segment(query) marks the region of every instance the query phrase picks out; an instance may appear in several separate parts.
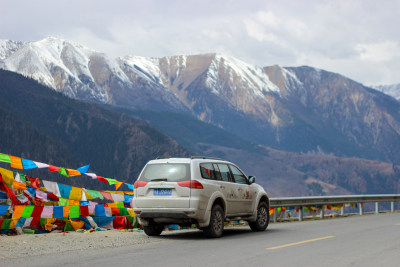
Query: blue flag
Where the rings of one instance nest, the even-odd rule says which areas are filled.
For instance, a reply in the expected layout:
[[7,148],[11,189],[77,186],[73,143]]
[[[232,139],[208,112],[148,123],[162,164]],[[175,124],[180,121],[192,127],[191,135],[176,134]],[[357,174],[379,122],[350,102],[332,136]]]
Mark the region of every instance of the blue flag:
[[0,205],[0,216],[4,216],[4,215],[10,206],[11,205]]
[[75,169],[81,173],[87,173],[88,170],[90,166],[90,164],[88,164],[88,165],[80,167],[81,168]]

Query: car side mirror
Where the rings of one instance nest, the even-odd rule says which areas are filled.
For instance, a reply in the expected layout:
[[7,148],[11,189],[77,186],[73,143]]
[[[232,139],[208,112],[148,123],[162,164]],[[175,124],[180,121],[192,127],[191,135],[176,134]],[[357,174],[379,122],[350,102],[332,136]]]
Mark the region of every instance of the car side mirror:
[[249,184],[255,183],[256,179],[256,177],[254,176],[249,176],[248,178]]

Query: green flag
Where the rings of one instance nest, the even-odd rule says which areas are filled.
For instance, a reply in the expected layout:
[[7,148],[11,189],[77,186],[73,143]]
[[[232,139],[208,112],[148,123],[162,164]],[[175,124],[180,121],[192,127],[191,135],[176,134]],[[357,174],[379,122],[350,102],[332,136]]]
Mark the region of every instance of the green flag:
[[26,179],[25,175],[20,173],[19,173],[21,181],[23,181],[25,184],[27,180]]
[[65,198],[59,197],[59,201],[61,206],[69,206],[69,200]]
[[108,181],[109,185],[117,184],[119,182],[115,179],[107,178],[104,178]]
[[21,216],[21,218],[30,218],[35,206],[25,206]]
[[1,228],[2,230],[5,229],[9,229],[10,223],[11,223],[11,219],[7,219],[2,221],[4,222],[1,224]]
[[0,153],[0,162],[12,163],[11,162],[11,160],[8,154],[6,154]]
[[104,198],[99,191],[94,190],[90,190],[88,188],[87,192],[94,198],[97,198],[104,199]]
[[127,208],[119,208],[119,216],[125,216],[129,215],[128,210],[127,212]]
[[69,177],[69,175],[67,173],[65,168],[62,168],[60,167],[61,170],[57,172],[64,176]]
[[70,218],[76,218],[80,217],[79,208],[79,206],[71,206],[70,209]]

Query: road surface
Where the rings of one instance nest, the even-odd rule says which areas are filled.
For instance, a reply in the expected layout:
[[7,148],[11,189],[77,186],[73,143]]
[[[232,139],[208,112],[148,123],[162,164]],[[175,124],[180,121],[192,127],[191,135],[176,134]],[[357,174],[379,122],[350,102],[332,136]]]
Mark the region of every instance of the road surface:
[[377,215],[353,216],[342,218],[298,222],[270,224],[267,231],[259,233],[251,232],[249,227],[236,227],[225,230],[222,238],[214,239],[205,238],[199,230],[193,230],[184,232],[176,231],[166,233],[159,237],[152,238],[150,243],[115,248],[77,251],[43,255],[36,257],[30,257],[2,260],[0,266],[131,266],[256,266],[396,266],[400,266],[400,213],[388,213]]

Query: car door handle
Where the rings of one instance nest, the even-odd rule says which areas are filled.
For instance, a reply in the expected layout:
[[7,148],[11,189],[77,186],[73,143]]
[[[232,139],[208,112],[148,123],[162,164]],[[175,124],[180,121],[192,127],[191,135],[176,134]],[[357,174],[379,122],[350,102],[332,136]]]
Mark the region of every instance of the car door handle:
[[238,191],[243,191],[243,189],[242,188],[238,188]]
[[222,189],[226,188],[225,187],[221,185],[220,188]]

